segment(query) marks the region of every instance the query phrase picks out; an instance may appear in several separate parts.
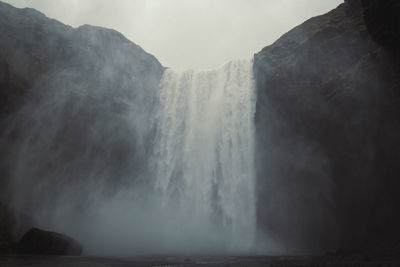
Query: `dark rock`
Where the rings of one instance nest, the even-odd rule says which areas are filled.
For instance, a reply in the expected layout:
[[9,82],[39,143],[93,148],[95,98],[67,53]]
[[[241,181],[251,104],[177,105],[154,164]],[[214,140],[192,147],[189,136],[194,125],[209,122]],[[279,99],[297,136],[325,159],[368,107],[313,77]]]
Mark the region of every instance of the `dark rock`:
[[361,0],[364,8],[364,16],[365,22],[372,39],[381,45],[388,49],[393,50],[399,49],[400,43],[400,0],[388,0],[384,1],[378,0]]
[[41,230],[36,228],[33,228],[23,235],[21,239],[18,244],[18,253],[23,254],[33,254],[56,255],[82,255],[82,246],[75,240],[65,235],[59,233]]
[[0,254],[11,254],[16,252],[18,240],[22,235],[24,233],[34,225],[34,221],[32,217],[26,214],[22,213],[17,213],[12,209],[4,202],[0,202]]
[[15,224],[15,220],[13,215],[10,212],[9,208],[4,204],[0,202],[0,254],[7,253],[11,253],[15,252],[16,246],[16,242],[13,233],[13,225]]
[[[359,0],[349,0],[327,14],[312,18],[284,35],[272,45],[265,48],[254,56],[254,70],[258,92],[256,108],[256,130],[258,178],[258,225],[274,239],[282,241],[288,249],[312,252],[323,250],[335,250],[339,247],[358,248],[367,248],[393,244],[399,240],[400,208],[400,123],[400,67],[391,61],[392,53],[375,40],[381,37],[369,35],[371,31],[364,21],[364,10]],[[375,1],[385,6],[388,1]]]
[[[144,159],[154,138],[149,117],[152,112],[160,79],[164,69],[155,57],[151,55],[116,31],[108,29],[86,25],[76,28],[65,25],[32,9],[18,9],[0,1],[0,196],[10,201],[18,201],[24,212],[29,213],[46,205],[54,203],[67,184],[80,197],[70,202],[71,210],[82,212],[82,205],[88,189],[84,184],[95,177],[97,184],[106,183],[104,194],[111,195],[121,184],[134,182],[137,177],[144,177],[145,167]],[[30,190],[39,181],[47,185]]]

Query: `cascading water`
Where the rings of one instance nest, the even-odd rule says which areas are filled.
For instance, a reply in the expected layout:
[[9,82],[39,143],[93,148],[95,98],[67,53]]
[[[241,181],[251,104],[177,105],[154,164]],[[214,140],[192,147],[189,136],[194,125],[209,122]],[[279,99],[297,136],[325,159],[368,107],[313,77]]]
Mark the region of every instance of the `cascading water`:
[[253,252],[256,227],[254,164],[254,132],[255,92],[253,81],[251,60],[232,61],[218,70],[200,71],[183,71],[165,70],[159,88],[156,83],[146,92],[131,90],[130,83],[110,93],[107,84],[102,87],[84,87],[78,83],[72,87],[58,85],[70,84],[69,76],[61,76],[46,87],[39,105],[35,102],[25,105],[8,127],[9,134],[15,131],[24,133],[14,145],[13,153],[10,157],[14,172],[10,183],[13,193],[13,205],[19,210],[33,214],[37,227],[71,235],[81,241],[87,254],[128,256],[138,254],[248,253]]
[[200,240],[208,246],[227,251],[245,252],[250,249],[254,241],[256,224],[255,203],[254,158],[254,128],[255,94],[253,81],[251,60],[239,60],[231,62],[216,70],[198,71],[182,71],[166,70],[161,82],[159,98],[159,108],[156,118],[157,132],[152,160],[156,191],[163,209],[172,211],[168,219],[170,224],[176,224],[177,231],[208,233],[196,235],[190,242],[195,242]]

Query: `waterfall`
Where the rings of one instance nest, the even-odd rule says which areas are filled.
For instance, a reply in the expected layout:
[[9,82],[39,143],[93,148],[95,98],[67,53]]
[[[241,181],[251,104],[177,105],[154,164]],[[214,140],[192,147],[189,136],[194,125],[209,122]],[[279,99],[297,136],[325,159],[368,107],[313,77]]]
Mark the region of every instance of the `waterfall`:
[[109,93],[107,87],[82,87],[79,83],[71,87],[58,85],[70,84],[69,76],[58,76],[46,87],[39,104],[35,102],[25,105],[8,127],[9,134],[17,130],[22,133],[10,157],[14,172],[10,184],[13,194],[12,204],[22,211],[33,215],[38,227],[68,234],[82,242],[86,253],[96,255],[113,255],[201,253],[207,254],[228,253],[253,253],[256,228],[254,150],[254,133],[255,93],[252,70],[252,60],[240,60],[231,62],[216,70],[200,71],[178,71],[167,69],[164,73],[159,86],[148,86],[152,91],[130,91],[131,83]]
[[[252,60],[238,60],[231,62],[216,70],[196,71],[192,70],[184,71],[166,70],[160,83],[159,104],[155,122],[157,131],[154,147],[154,152],[151,160],[154,173],[154,189],[164,210],[169,210],[172,215],[168,219],[178,224],[178,230],[199,231],[213,234],[195,236],[206,240],[202,241],[219,249],[244,252],[250,249],[254,240],[256,226],[254,164],[254,132],[255,92],[252,73]],[[192,226],[188,229],[183,224],[189,220]]]

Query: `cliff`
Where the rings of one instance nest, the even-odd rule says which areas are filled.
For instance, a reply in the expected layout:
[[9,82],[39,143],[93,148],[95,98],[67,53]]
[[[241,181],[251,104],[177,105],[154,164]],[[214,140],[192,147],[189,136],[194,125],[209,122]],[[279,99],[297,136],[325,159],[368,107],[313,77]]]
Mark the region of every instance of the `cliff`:
[[[399,46],[393,46],[399,35],[393,31],[397,28],[391,24],[396,18],[390,18],[387,6],[380,9],[375,5],[386,6],[382,1],[367,1],[349,0],[327,14],[312,18],[284,35],[272,45],[264,48],[254,56],[254,69],[258,91],[256,119],[258,182],[258,225],[274,239],[282,240],[289,251],[313,252],[339,248],[359,248],[367,250],[391,246],[400,242],[400,233],[397,229],[400,219],[398,211],[400,207],[400,142],[398,138],[400,131],[400,85],[398,64],[392,58]],[[382,28],[390,32],[382,36]],[[392,5],[399,1],[391,1]]]
[[[152,124],[148,119],[151,112],[159,82],[164,69],[154,56],[150,55],[116,31],[87,25],[75,29],[49,18],[37,11],[29,8],[19,9],[0,2],[0,201],[7,202],[11,209],[17,213],[23,212],[32,213],[31,209],[35,208],[36,212],[50,212],[45,207],[56,205],[69,206],[71,210],[78,210],[82,212],[87,197],[88,183],[99,184],[103,182],[107,184],[101,194],[109,194],[118,186],[133,182],[132,177],[139,177],[145,165],[141,159],[146,157],[147,147],[151,141]],[[61,190],[68,191],[74,195],[73,200],[64,201],[60,194]],[[92,190],[96,190],[96,185],[91,185]]]
[[[348,248],[369,251],[397,246],[400,242],[399,222],[400,192],[400,126],[399,1],[349,0],[327,14],[312,18],[289,32],[254,56],[254,71],[258,93],[256,106],[257,210],[257,225],[266,235],[259,235],[282,243],[288,252],[316,252]],[[87,25],[75,29],[48,18],[33,9],[18,9],[0,2],[0,142],[0,250],[11,251],[15,245],[14,237],[22,231],[22,226],[10,226],[21,220],[21,214],[36,212],[46,218],[57,218],[57,207],[62,207],[64,218],[70,214],[69,227],[74,228],[74,218],[90,210],[86,203],[98,203],[91,196],[108,197],[117,189],[133,183],[146,183],[147,162],[154,137],[153,109],[157,106],[157,88],[164,69],[156,59],[116,31]]]

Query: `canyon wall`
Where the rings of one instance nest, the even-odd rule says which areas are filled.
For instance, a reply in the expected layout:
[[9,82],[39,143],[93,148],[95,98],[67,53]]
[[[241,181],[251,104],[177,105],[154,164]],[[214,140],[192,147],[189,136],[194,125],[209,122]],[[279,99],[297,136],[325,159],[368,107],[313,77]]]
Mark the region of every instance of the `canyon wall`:
[[[69,218],[77,218],[88,209],[87,204],[93,192],[105,197],[113,195],[116,189],[134,183],[145,183],[146,161],[154,132],[154,126],[150,118],[155,105],[158,86],[164,69],[155,57],[149,54],[116,31],[87,25],[74,29],[48,17],[33,9],[18,9],[4,3],[0,3],[0,181],[0,199],[14,215],[20,218],[37,213],[52,213],[57,206],[70,211]],[[21,234],[17,229],[17,236]],[[67,192],[67,197],[62,196]]]
[[399,222],[400,184],[398,179],[400,172],[400,142],[398,137],[400,133],[400,86],[398,61],[394,60],[399,46],[394,45],[399,36],[395,7],[397,1],[365,1],[349,0],[327,14],[312,18],[284,35],[272,45],[265,48],[255,55],[254,69],[258,90],[258,99],[256,109],[256,137],[258,176],[258,224],[270,237],[282,241],[289,251],[311,252],[340,248],[360,248],[365,249],[389,247],[400,242],[400,232],[396,229]]
[[[349,0],[327,14],[312,18],[285,34],[278,40],[255,55],[253,69],[257,90],[255,122],[256,196],[257,244],[276,244],[280,251],[291,253],[312,253],[343,248],[354,248],[366,251],[396,247],[400,242],[400,233],[397,229],[400,219],[400,140],[400,86],[398,1]],[[157,135],[157,124],[154,119],[156,107],[162,107],[159,84],[165,69],[155,58],[114,30],[85,25],[75,29],[48,18],[33,9],[18,9],[0,2],[0,167],[0,233],[0,249],[9,250],[13,245],[13,236],[19,236],[22,230],[37,223],[31,215],[41,218],[70,218],[64,229],[73,231],[79,224],[80,215],[87,216],[87,211],[99,204],[99,200],[112,199],[120,188],[146,188],[152,175],[148,164]],[[118,200],[104,207],[104,214],[112,207],[122,214],[132,199],[126,198],[123,206]],[[144,191],[136,198],[145,199],[152,191]],[[114,212],[106,218],[113,222]]]

